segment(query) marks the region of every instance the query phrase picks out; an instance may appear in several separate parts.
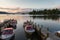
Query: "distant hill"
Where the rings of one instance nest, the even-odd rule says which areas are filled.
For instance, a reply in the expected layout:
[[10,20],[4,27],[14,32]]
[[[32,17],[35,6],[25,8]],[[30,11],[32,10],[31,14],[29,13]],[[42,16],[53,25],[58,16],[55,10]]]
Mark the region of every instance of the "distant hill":
[[0,14],[25,14],[20,12],[12,13],[2,11],[0,11]]
[[0,14],[13,14],[15,13],[10,13],[2,11],[0,11]]
[[0,11],[0,14],[7,14],[9,13],[5,12]]
[[3,12],[1,12],[0,15],[1,13],[3,14],[7,14],[5,13],[3,13],[4,12],[15,13],[22,12],[20,13],[24,13],[32,11],[32,9],[30,8],[18,8],[20,7],[14,8],[8,8],[0,7],[0,11],[3,11]]

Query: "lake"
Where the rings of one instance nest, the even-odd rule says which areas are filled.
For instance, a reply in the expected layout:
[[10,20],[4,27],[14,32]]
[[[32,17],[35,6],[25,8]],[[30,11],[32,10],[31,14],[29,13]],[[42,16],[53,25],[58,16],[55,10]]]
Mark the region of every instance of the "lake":
[[36,16],[24,15],[12,15],[0,14],[0,22],[2,22],[6,19],[13,19],[13,18],[17,20],[17,22],[18,20],[17,27],[15,34],[15,39],[13,40],[27,40],[27,38],[26,38],[23,26],[23,23],[27,20],[31,20],[35,22],[36,24],[43,25],[43,27],[48,27],[50,32],[53,32],[60,31],[60,17],[50,17],[38,16],[34,17]]

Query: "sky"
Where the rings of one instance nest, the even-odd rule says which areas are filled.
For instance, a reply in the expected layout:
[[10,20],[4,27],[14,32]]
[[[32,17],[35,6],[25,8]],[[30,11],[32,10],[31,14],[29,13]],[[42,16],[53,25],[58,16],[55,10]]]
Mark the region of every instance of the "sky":
[[60,0],[0,0],[0,7],[11,8],[19,7],[22,8],[53,8],[60,7]]

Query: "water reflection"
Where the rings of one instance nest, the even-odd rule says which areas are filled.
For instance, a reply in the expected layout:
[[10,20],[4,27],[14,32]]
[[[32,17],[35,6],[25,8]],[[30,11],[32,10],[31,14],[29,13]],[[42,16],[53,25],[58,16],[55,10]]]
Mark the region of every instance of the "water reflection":
[[59,20],[60,17],[58,16],[52,16],[54,17],[50,16],[29,16],[34,18],[32,19],[36,19],[36,18],[40,19],[44,19],[44,20],[48,19],[55,20]]
[[32,35],[29,35],[25,33],[26,35],[27,40],[40,40],[40,38],[37,34],[37,33],[34,32]]
[[17,23],[17,27],[14,38],[12,39],[17,40],[28,40],[26,39],[36,40],[34,38],[34,36],[36,36],[35,38],[38,38],[38,39],[39,40],[39,39],[37,36],[36,34],[34,34],[30,37],[28,37],[24,31],[23,24],[26,20],[31,20],[40,25],[43,25],[43,27],[49,27],[49,31],[52,32],[54,32],[60,30],[60,17],[50,17],[38,16],[37,17],[35,16],[29,17],[31,16],[26,16],[14,15],[0,15],[0,22],[3,22],[3,20],[8,19],[13,19],[13,18],[17,20],[18,22]]

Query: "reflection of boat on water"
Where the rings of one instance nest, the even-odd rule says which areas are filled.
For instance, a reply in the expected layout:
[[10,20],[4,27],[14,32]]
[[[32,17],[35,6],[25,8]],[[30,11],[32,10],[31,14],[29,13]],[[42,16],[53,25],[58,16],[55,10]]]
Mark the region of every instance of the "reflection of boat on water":
[[26,33],[31,35],[31,34],[35,32],[35,30],[33,25],[30,21],[26,21],[28,22],[25,22],[23,27],[24,27]]
[[16,31],[12,28],[6,28],[2,30],[2,33],[0,39],[7,40],[9,40],[16,35],[15,34],[14,32]]

